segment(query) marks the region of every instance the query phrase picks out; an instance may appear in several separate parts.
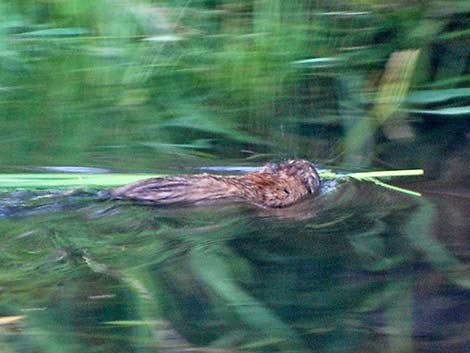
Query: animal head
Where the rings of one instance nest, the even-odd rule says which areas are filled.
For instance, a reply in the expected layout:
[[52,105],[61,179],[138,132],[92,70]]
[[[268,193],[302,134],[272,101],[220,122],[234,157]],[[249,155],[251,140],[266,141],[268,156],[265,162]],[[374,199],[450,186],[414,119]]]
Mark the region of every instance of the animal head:
[[263,167],[260,171],[262,173],[268,173],[272,174],[283,173],[294,176],[298,178],[303,182],[307,189],[311,193],[315,193],[319,189],[320,183],[320,177],[313,163],[305,160],[291,160],[281,163],[270,163]]

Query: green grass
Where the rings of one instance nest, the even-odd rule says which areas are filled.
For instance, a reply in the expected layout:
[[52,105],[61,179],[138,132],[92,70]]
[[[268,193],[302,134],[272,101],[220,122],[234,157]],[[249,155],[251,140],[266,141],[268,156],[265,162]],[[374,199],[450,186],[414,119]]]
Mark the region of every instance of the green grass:
[[[196,159],[248,157],[239,151],[303,156],[312,160],[334,160],[335,165],[352,164],[368,169],[383,143],[376,140],[384,128],[407,126],[410,121],[452,117],[460,120],[468,111],[468,74],[465,63],[466,1],[450,1],[443,11],[438,1],[430,1],[425,12],[419,3],[390,7],[356,1],[345,4],[335,2],[267,1],[144,1],[119,5],[108,1],[41,1],[25,0],[20,3],[0,1],[0,105],[4,114],[0,136],[11,152],[0,155],[0,165],[32,165],[59,164],[96,165],[96,155],[103,156],[101,166],[122,170],[140,170],[156,154],[160,164]],[[329,130],[342,129],[334,139],[318,131],[318,124]],[[394,80],[386,80],[387,73],[393,74]],[[120,159],[112,159],[118,148]]]
[[[0,174],[0,189],[37,189],[78,188],[90,188],[111,187],[123,185],[150,178],[161,177],[165,175],[159,174],[85,174],[63,173],[47,173],[41,174],[34,173],[30,174]],[[380,186],[416,196],[420,196],[420,194],[415,192],[384,183],[376,178],[387,178],[424,175],[424,171],[419,168],[414,170],[382,171],[347,173],[339,174],[329,171],[321,171],[320,176],[324,179],[334,179],[340,177],[348,177],[373,182]]]
[[0,175],[0,188],[9,189],[13,188],[18,189],[24,188],[28,189],[61,188],[84,187],[102,187],[117,186],[135,182],[144,179],[162,176],[154,174],[74,174],[70,173],[58,174],[4,174]]

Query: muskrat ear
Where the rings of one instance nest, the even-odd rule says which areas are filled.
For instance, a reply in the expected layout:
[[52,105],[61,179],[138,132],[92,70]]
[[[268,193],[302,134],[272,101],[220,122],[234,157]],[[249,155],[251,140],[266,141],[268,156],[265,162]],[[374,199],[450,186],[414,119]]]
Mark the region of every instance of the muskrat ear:
[[272,174],[277,173],[280,169],[280,165],[277,163],[269,163],[261,168],[260,172],[263,173],[268,173]]

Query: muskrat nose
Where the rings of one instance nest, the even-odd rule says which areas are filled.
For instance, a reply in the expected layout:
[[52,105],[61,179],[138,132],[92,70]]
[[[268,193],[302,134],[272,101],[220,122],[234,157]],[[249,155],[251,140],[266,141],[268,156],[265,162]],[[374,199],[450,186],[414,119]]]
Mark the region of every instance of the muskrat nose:
[[315,167],[313,165],[312,168],[310,176],[308,179],[307,183],[307,187],[310,193],[315,193],[319,190],[320,186],[320,181],[321,183],[320,177]]
[[317,192],[320,186],[321,181],[318,173],[313,163],[305,160],[290,160],[280,166],[289,169],[291,174],[297,176],[301,180],[302,180],[308,192],[313,194]]

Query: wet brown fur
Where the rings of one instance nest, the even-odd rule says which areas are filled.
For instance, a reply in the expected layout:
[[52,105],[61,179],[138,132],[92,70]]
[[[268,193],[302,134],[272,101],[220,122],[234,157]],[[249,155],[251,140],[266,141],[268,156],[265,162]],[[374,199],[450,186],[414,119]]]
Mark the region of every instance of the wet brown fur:
[[224,199],[243,200],[264,206],[277,208],[292,205],[308,194],[314,194],[318,190],[320,183],[320,178],[313,164],[304,160],[292,160],[279,164],[269,164],[263,167],[260,171],[238,176],[225,176],[206,174],[175,176],[148,179],[128,185],[112,189],[111,194],[114,198],[133,200],[163,205],[183,203],[188,204],[204,203]]

